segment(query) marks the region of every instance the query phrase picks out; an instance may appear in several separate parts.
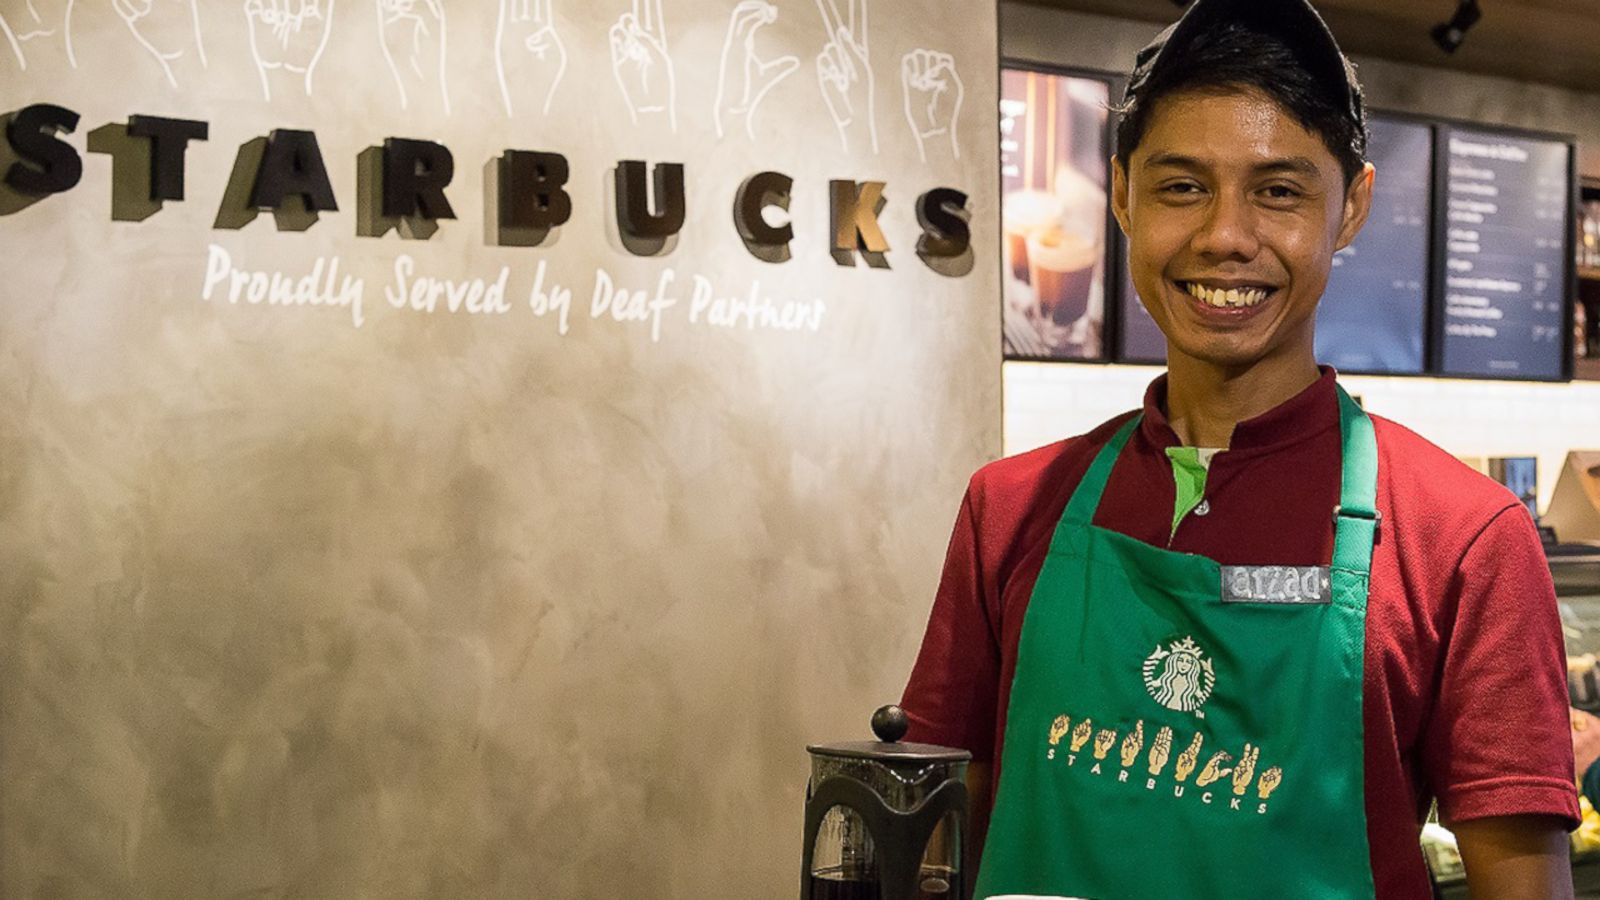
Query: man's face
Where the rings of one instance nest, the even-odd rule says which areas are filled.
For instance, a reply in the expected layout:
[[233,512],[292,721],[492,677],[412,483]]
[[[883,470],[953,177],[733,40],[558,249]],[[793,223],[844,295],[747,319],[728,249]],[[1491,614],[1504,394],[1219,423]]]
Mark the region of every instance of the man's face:
[[1173,352],[1224,368],[1248,367],[1269,356],[1312,354],[1314,317],[1336,251],[1353,241],[1370,208],[1372,172],[1370,165],[1347,190],[1339,163],[1317,135],[1305,129],[1278,103],[1254,89],[1229,92],[1185,92],[1162,98],[1152,111],[1146,133],[1125,168],[1114,162],[1113,207],[1130,240],[1131,273],[1140,298],[1168,339]]

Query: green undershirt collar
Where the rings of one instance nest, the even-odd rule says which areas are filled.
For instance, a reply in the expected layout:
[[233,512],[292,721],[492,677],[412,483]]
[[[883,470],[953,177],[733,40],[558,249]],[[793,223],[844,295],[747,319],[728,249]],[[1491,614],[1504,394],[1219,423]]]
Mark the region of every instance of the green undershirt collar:
[[1175,538],[1176,532],[1183,519],[1191,513],[1203,500],[1210,462],[1221,449],[1179,446],[1166,448],[1165,452],[1172,464],[1175,486],[1175,504],[1169,539]]

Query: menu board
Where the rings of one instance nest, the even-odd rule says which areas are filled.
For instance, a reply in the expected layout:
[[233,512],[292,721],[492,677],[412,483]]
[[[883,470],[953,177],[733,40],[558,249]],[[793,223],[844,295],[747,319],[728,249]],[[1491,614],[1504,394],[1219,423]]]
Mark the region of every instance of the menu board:
[[1445,173],[1443,285],[1438,291],[1438,372],[1452,376],[1555,380],[1564,376],[1566,294],[1570,261],[1571,144],[1558,139],[1530,137],[1469,128],[1443,129],[1438,164]]
[[1351,373],[1418,374],[1424,370],[1428,292],[1430,221],[1432,198],[1433,126],[1426,124],[1373,115],[1369,119],[1368,159],[1376,169],[1372,210],[1356,241],[1336,255],[1317,315],[1316,352],[1319,361]]
[[1004,238],[1003,307],[1004,356],[1008,359],[1061,360],[1104,359],[1108,203],[1106,190],[1110,139],[1108,124],[1110,85],[1107,79],[1022,69],[1002,69],[1000,108],[1002,192],[1001,214]]

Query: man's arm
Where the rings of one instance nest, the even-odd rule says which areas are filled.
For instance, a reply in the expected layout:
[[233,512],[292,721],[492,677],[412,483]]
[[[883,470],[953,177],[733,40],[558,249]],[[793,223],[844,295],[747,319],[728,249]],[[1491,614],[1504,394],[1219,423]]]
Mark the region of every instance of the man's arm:
[[1555,595],[1543,551],[1527,511],[1512,502],[1486,524],[1456,564],[1454,596],[1438,626],[1448,636],[1433,711],[1422,732],[1424,779],[1437,793],[1441,822],[1457,834],[1471,896],[1480,900],[1572,897],[1570,853],[1565,832],[1578,823],[1578,813],[1563,637]]
[[1499,816],[1463,821],[1452,825],[1466,870],[1469,894],[1475,900],[1572,900],[1574,895],[1569,840],[1563,820],[1552,816]]

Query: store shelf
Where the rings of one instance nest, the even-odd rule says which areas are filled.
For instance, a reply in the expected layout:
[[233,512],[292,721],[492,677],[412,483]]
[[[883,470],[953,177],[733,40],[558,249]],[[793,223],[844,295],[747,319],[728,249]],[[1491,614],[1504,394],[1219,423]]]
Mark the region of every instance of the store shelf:
[[1600,267],[1582,266],[1578,266],[1576,270],[1577,277],[1581,280],[1590,281],[1600,281]]
[[1600,381],[1600,358],[1582,358],[1574,360],[1574,378],[1578,380],[1595,381]]

